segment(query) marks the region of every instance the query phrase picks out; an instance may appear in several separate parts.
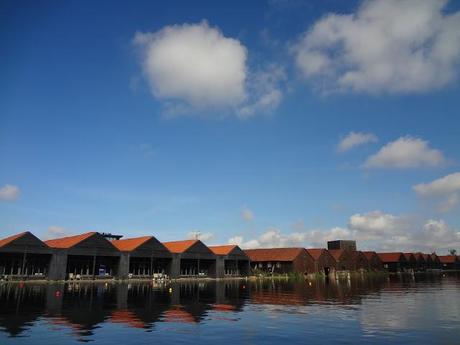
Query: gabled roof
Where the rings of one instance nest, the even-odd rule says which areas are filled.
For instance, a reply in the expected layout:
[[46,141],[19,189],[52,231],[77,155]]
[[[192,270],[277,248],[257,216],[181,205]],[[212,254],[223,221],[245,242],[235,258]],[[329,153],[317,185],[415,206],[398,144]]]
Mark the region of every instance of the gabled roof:
[[375,251],[364,251],[361,253],[363,253],[366,258],[366,259],[370,260],[371,259],[375,256],[379,257]]
[[423,260],[424,261],[425,261],[424,256],[422,253],[418,252],[416,253],[414,253],[414,255],[417,261]]
[[432,258],[430,254],[427,254],[423,253],[421,254],[424,260],[427,261],[432,261]]
[[458,260],[457,256],[453,255],[447,255],[443,256],[438,256],[439,259],[441,263],[445,264],[452,263],[456,263]]
[[324,252],[326,252],[328,251],[324,248],[307,248],[306,250],[315,261],[319,259]]
[[249,249],[244,251],[251,261],[284,261],[288,262],[293,261],[303,252],[307,251],[303,248],[268,248],[264,249]]
[[67,249],[71,248],[94,235],[98,233],[95,232],[89,232],[79,235],[64,237],[45,241],[45,242],[48,246],[52,248]]
[[400,262],[402,258],[403,259],[405,258],[403,253],[401,252],[391,252],[387,253],[377,253],[382,262],[386,263],[393,262]]
[[216,255],[228,255],[235,249],[239,247],[236,245],[223,245],[219,246],[208,246],[209,249]]
[[340,259],[343,255],[347,253],[347,251],[343,249],[337,249],[333,250],[328,250],[329,253],[333,256],[336,261]]
[[197,243],[201,241],[198,240],[185,240],[181,241],[163,242],[163,245],[172,253],[183,253],[189,249],[191,247]]
[[142,237],[134,238],[115,240],[111,241],[111,242],[118,250],[123,251],[130,252],[135,250],[143,244],[154,237],[152,236],[146,236]]
[[25,235],[31,233],[27,231],[25,231],[5,238],[0,240],[0,248],[9,244],[17,239],[18,239],[24,236]]
[[404,256],[407,261],[408,259],[408,261],[412,259],[410,258],[412,258],[416,259],[414,254],[412,253],[403,253]]

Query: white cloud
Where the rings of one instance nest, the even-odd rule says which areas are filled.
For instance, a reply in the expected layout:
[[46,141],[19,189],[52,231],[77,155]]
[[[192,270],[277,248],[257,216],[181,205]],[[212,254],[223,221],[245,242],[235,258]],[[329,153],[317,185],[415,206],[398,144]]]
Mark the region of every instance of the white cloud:
[[0,200],[11,201],[18,199],[20,194],[20,190],[18,186],[7,184],[0,188]]
[[269,228],[256,238],[246,239],[242,236],[235,236],[229,239],[228,243],[238,245],[243,248],[298,247],[314,248],[319,247],[326,247],[328,241],[340,239],[349,239],[356,240],[359,249],[364,250],[391,251],[419,251],[430,252],[434,251],[445,252],[450,248],[460,247],[460,231],[452,228],[442,220],[430,220],[421,221],[414,217],[403,215],[393,215],[376,210],[371,212],[351,215],[347,227],[336,227],[326,230],[305,228],[303,222],[297,222],[294,226],[294,232],[286,233],[276,228]]
[[203,232],[197,231],[196,230],[188,233],[188,235],[187,235],[189,239],[197,239],[203,241],[208,241],[213,239],[214,238],[214,234],[209,232],[201,233]]
[[440,199],[439,210],[442,212],[446,212],[450,210],[456,206],[460,201],[460,172],[456,172],[458,173],[453,173],[433,181],[429,183],[422,183],[414,186],[413,188],[416,193],[421,196],[427,198],[431,198]]
[[367,159],[363,166],[366,168],[398,168],[433,167],[439,166],[445,164],[446,160],[442,152],[436,149],[430,148],[428,141],[427,141],[409,136],[405,136],[387,144],[381,148],[378,152]]
[[448,0],[370,0],[364,1],[355,14],[329,14],[315,23],[311,29],[305,32],[294,48],[296,63],[307,79],[317,80],[323,92],[338,91],[353,91],[375,93],[385,92],[392,93],[401,93],[420,92],[441,88],[456,79],[458,72],[458,62],[460,58],[460,12],[450,13],[443,13]]
[[[163,101],[169,115],[175,115],[186,114],[195,111],[225,109],[233,112],[241,118],[249,117],[264,112],[270,111],[277,107],[282,98],[282,93],[279,83],[285,79],[284,70],[278,66],[272,65],[257,72],[251,72],[247,65],[247,49],[239,40],[227,37],[216,27],[210,27],[205,20],[200,23],[167,26],[156,32],[150,33],[137,32],[134,39],[134,43],[141,48],[143,69],[155,98]],[[223,111],[214,111],[220,117]]]
[[363,145],[369,143],[373,143],[378,141],[377,137],[372,133],[352,132],[351,132],[342,138],[338,144],[338,148],[337,146],[339,152],[343,152],[348,151],[357,146]]
[[65,228],[58,226],[50,226],[45,233],[43,237],[43,240],[53,239],[67,236],[71,235]]
[[242,219],[246,221],[250,221],[254,220],[254,214],[252,210],[248,208],[243,208],[241,211],[241,215]]

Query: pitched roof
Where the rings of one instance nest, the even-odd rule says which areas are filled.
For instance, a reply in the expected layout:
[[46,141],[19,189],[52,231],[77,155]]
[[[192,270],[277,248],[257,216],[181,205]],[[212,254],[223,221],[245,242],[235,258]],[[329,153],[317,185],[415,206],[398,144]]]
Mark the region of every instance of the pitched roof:
[[418,252],[416,253],[414,253],[414,255],[417,261],[418,259],[418,261],[421,260],[425,261],[424,256],[422,253]]
[[145,236],[143,237],[133,238],[117,240],[112,240],[111,242],[118,250],[130,252],[135,250],[143,244],[154,237],[152,236]]
[[200,240],[185,240],[181,241],[163,242],[163,244],[170,252],[175,253],[183,253],[199,241]]
[[407,261],[411,260],[411,256],[412,257],[415,259],[416,259],[414,254],[412,253],[403,253],[404,256],[406,260],[409,260]]
[[373,258],[371,257],[378,256],[376,252],[374,251],[364,251],[362,252],[366,258],[366,259],[370,260],[371,259]]
[[0,240],[0,248],[7,245],[15,240],[20,238],[29,233],[28,231],[25,231],[5,238]]
[[421,254],[424,260],[426,261],[430,260],[428,261],[432,261],[432,258],[430,254],[427,254],[423,253]]
[[315,259],[313,260],[318,260],[325,251],[327,252],[327,250],[323,248],[310,248],[305,250]]
[[346,253],[346,250],[342,249],[337,249],[333,250],[328,250],[329,253],[333,256],[335,260],[340,260],[341,256]]
[[214,254],[219,255],[227,255],[231,253],[234,249],[238,247],[237,245],[223,245],[219,246],[208,246],[208,247]]
[[78,235],[59,238],[45,241],[45,242],[49,247],[54,248],[66,249],[71,248],[90,237],[97,233],[95,232],[89,232],[82,234]]
[[382,262],[400,262],[402,257],[403,258],[404,258],[404,254],[400,252],[390,252],[388,253],[377,253]]
[[306,252],[305,248],[267,248],[265,249],[249,249],[244,251],[251,261],[292,261],[296,259],[302,252]]
[[445,264],[450,263],[456,263],[458,259],[457,256],[453,255],[447,255],[443,256],[438,256],[439,259],[441,263]]

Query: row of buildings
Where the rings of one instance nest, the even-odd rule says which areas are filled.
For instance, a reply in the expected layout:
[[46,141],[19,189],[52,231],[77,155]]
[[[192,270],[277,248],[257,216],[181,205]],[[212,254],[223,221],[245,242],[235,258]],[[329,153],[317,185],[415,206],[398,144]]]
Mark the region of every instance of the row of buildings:
[[29,232],[24,232],[0,240],[0,277],[13,280],[34,279],[61,280],[152,278],[158,279],[188,277],[199,277],[220,278],[236,276],[247,276],[253,273],[284,274],[295,273],[305,275],[321,273],[327,276],[339,271],[353,271],[366,270],[373,271],[386,270],[391,272],[408,271],[423,271],[431,269],[460,269],[460,258],[454,255],[440,256],[434,254],[412,253],[378,253],[370,251],[357,251],[355,241],[328,241],[328,249],[282,248],[256,249],[243,250],[236,245],[207,246],[199,240],[191,240],[168,242],[161,242],[152,236],[124,239],[119,236],[95,232],[43,241]]

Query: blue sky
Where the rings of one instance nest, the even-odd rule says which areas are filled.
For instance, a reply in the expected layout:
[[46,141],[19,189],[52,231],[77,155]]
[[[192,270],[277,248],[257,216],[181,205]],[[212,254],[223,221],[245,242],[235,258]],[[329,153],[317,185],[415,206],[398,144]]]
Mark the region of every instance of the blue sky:
[[[94,230],[134,236],[152,234],[163,240],[183,239],[198,231],[205,243],[236,243],[246,246],[322,245],[329,237],[357,238],[361,247],[391,250],[415,249],[444,251],[453,246],[460,250],[460,140],[459,94],[460,30],[459,3],[427,0],[416,5],[411,1],[323,1],[311,2],[278,0],[242,2],[100,2],[13,1],[0,4],[0,39],[3,47],[0,62],[0,234],[5,236],[27,229],[45,238]],[[337,145],[346,138],[350,144],[344,152]]]

